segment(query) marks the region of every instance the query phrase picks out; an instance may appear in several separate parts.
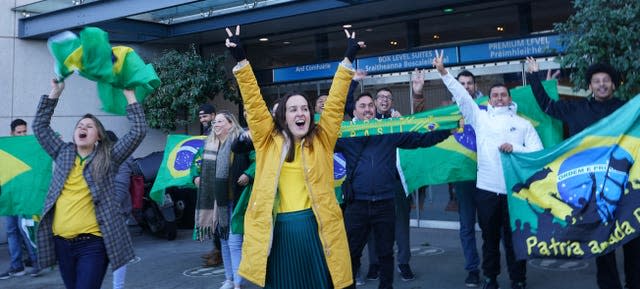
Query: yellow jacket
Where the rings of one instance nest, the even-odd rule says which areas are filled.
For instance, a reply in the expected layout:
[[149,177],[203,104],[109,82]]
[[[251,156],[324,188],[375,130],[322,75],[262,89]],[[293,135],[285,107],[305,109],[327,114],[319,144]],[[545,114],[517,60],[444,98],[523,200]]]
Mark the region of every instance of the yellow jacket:
[[[246,62],[237,65],[233,70],[240,88],[256,153],[256,172],[253,189],[245,215],[245,230],[239,274],[248,280],[262,287],[265,285],[267,261],[271,248],[274,221],[273,210],[279,175],[288,148],[291,143],[282,133],[276,130],[274,121],[264,101],[250,65]],[[343,288],[353,284],[350,255],[343,217],[334,193],[333,166],[333,153],[343,117],[347,93],[354,71],[341,64],[335,74],[322,116],[316,128],[318,133],[313,137],[313,151],[302,142],[302,161],[312,209],[317,220],[319,235],[330,274],[335,288]]]

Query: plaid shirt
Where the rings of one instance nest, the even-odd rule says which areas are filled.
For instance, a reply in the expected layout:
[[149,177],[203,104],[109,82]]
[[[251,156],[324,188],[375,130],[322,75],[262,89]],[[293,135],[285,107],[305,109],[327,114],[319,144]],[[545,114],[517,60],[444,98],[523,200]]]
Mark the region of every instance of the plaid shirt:
[[[146,133],[146,123],[143,110],[139,103],[127,105],[127,117],[132,126],[130,131],[116,142],[111,150],[111,167],[108,174],[101,176],[93,176],[91,164],[95,151],[88,156],[83,175],[89,187],[95,208],[96,217],[104,242],[111,267],[115,270],[125,264],[134,257],[131,238],[125,224],[125,220],[120,211],[121,207],[115,196],[114,176],[119,166],[138,146],[142,141]],[[40,266],[44,268],[56,264],[56,259],[52,227],[55,204],[60,195],[69,173],[73,167],[77,153],[75,143],[64,143],[49,126],[53,112],[57,104],[57,99],[50,99],[45,94],[40,100],[33,126],[34,133],[39,143],[55,162],[55,168],[42,212],[42,219],[37,232],[38,257]],[[97,177],[101,179],[93,179]]]

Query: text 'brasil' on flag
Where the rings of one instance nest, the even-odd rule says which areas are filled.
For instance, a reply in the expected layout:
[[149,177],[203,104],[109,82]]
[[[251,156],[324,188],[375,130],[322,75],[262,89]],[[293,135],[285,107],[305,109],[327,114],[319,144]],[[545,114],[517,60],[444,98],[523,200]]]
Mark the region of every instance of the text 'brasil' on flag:
[[124,46],[111,47],[107,33],[99,28],[87,27],[81,31],[79,36],[67,30],[48,39],[48,47],[54,59],[54,70],[61,81],[75,71],[79,72],[82,76],[98,83],[98,93],[105,111],[122,115],[126,113],[126,108],[127,103],[123,96],[122,89],[135,89],[136,97],[140,102],[156,88],[160,86],[160,81],[152,65],[146,64],[135,52],[132,48]]
[[[476,172],[477,171],[475,133],[470,125],[465,125],[464,130],[460,130],[442,142],[432,147],[407,150],[403,149],[397,150],[397,165],[405,190],[408,194],[423,186],[476,179]],[[518,105],[518,114],[531,122],[539,135],[544,147],[550,147],[562,141],[562,124],[541,111],[535,100],[529,85],[509,90],[513,99]],[[413,115],[417,118],[427,115],[434,120],[444,119],[448,122],[441,122],[444,128],[454,127],[462,117],[456,104],[420,113]],[[543,82],[544,88],[552,99],[558,99],[557,86],[557,80]],[[488,97],[483,97],[476,100],[482,109],[486,109]],[[451,127],[450,118],[456,122]],[[448,116],[443,119],[439,116]]]
[[638,236],[640,231],[640,140],[640,97],[636,97],[612,114],[555,147],[527,154],[503,154],[502,159],[507,187],[509,191],[509,208],[513,233],[514,247],[518,258],[547,257],[556,258],[585,258],[604,254]]
[[51,177],[52,165],[52,160],[41,147],[34,136],[13,136],[9,137],[0,137],[0,215],[40,215]]
[[194,158],[198,151],[204,144],[205,136],[172,135],[168,135],[165,147],[163,159],[158,171],[155,181],[150,192],[150,197],[159,204],[164,204],[164,192],[166,188],[175,186],[178,187],[194,187],[191,177],[191,168]]

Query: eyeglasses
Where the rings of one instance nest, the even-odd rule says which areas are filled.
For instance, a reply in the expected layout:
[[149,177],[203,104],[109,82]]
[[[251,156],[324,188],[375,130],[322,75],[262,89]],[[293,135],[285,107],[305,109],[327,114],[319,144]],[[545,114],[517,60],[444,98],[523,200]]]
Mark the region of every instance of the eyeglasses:
[[377,94],[376,99],[383,99],[392,100],[392,95],[388,95],[384,94],[382,95],[378,95]]

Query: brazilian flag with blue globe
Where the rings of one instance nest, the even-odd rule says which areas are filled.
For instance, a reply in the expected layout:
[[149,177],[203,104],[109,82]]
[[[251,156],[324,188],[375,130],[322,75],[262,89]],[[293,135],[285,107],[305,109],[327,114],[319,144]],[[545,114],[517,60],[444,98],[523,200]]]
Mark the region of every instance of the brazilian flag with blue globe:
[[524,154],[502,154],[502,160],[509,197],[509,207],[515,252],[518,258],[587,258],[605,254],[639,236],[640,232],[640,97],[635,97],[620,109],[576,135],[555,146],[541,151]]

